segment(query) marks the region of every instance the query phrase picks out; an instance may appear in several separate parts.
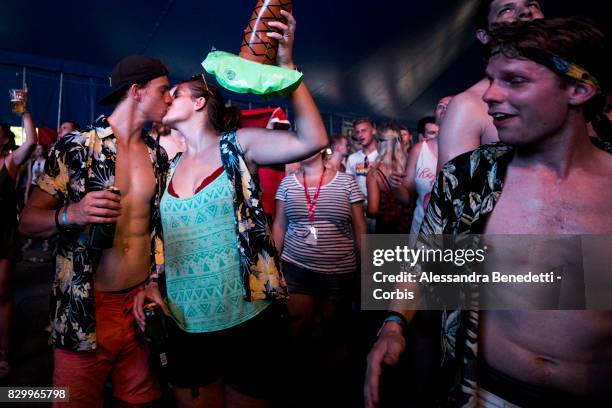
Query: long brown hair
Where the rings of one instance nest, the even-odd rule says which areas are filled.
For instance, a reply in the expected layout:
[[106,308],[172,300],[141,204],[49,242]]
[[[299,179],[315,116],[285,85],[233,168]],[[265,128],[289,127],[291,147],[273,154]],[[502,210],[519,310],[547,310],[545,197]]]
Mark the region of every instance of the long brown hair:
[[193,97],[198,98],[203,96],[206,100],[206,108],[209,120],[214,129],[221,133],[234,131],[240,127],[241,113],[237,107],[233,106],[226,106],[224,99],[219,89],[215,86],[205,81],[201,75],[197,75],[184,82],[188,87]]

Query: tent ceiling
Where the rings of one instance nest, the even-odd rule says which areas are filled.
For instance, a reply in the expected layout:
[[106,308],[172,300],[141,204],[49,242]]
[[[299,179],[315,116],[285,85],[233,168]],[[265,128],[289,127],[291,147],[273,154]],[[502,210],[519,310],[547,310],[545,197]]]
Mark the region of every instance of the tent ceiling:
[[[295,0],[294,13],[298,21],[295,60],[304,72],[322,111],[344,112],[394,118],[412,122],[430,111],[439,97],[460,91],[480,77],[483,71],[483,64],[473,40],[472,16],[478,0],[431,0],[427,1],[383,0],[372,2],[349,0]],[[255,2],[242,0],[210,1],[165,0],[47,1],[22,0],[2,3],[0,17],[0,50],[85,63],[101,67],[101,72],[109,72],[115,62],[125,55],[143,52],[159,57],[167,63],[174,78],[186,77],[200,70],[199,64],[212,46],[225,51],[236,52],[240,44],[242,32]],[[548,15],[590,14],[608,23],[607,1],[583,0],[579,5],[575,2],[549,1],[545,6]]]

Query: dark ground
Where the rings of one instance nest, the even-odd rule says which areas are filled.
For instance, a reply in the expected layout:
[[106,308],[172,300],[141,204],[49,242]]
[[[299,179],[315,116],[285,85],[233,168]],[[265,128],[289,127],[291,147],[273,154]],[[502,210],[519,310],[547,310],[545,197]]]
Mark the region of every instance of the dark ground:
[[[11,345],[11,363],[12,371],[8,378],[0,381],[0,386],[42,386],[50,386],[51,382],[53,365],[51,348],[48,344],[48,331],[49,321],[48,317],[49,299],[52,277],[51,251],[43,251],[41,243],[35,241],[30,249],[26,250],[22,261],[16,264],[13,273],[14,301],[13,333]],[[25,408],[30,403],[16,403],[15,406]],[[31,406],[41,407],[50,406],[50,404],[39,403]],[[11,404],[1,404],[6,407]]]

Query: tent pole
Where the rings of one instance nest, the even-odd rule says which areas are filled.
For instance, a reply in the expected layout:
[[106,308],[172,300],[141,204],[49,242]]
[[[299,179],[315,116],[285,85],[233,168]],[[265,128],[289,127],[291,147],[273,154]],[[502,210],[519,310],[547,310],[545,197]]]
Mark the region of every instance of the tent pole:
[[94,103],[95,88],[93,78],[89,77],[89,81],[90,99],[89,97],[90,105],[90,123],[93,123],[94,119],[95,110]]
[[[25,65],[22,68],[22,89],[26,90],[27,92],[27,85],[26,81],[27,69]],[[21,115],[21,137],[22,143],[21,141],[22,144],[25,139],[25,135],[24,122],[23,115]]]
[[61,118],[62,104],[62,98],[63,78],[63,72],[61,72],[60,75],[59,94],[58,105],[57,124],[57,129],[59,129],[61,124],[60,122]]

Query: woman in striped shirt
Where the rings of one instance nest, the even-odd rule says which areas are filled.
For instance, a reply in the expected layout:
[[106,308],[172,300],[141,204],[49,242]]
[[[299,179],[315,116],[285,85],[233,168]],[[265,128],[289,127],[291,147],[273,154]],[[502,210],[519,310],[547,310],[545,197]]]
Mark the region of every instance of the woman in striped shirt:
[[276,193],[276,216],[273,227],[273,237],[281,256],[283,268],[290,296],[288,302],[289,313],[293,318],[292,332],[299,345],[297,350],[302,350],[302,339],[306,345],[313,332],[316,312],[320,312],[324,345],[329,358],[338,352],[338,346],[342,344],[343,324],[351,306],[351,297],[358,268],[360,238],[366,231],[363,204],[365,198],[352,175],[325,168],[321,153],[302,161],[301,171],[284,178]]

